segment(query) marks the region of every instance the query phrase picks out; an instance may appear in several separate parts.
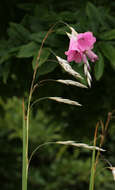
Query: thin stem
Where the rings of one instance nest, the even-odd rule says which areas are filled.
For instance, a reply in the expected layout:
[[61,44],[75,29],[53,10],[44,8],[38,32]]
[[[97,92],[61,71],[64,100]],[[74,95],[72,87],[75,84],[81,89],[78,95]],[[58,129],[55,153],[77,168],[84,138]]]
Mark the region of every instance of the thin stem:
[[36,147],[33,152],[32,152],[28,162],[28,169],[30,164],[30,163],[34,154],[36,153],[38,149],[46,145],[52,144],[56,144],[56,142],[46,142],[48,143],[44,143]]
[[[107,133],[108,128],[112,115],[112,114],[110,111],[108,114],[107,120],[105,124],[105,127],[103,122],[101,119],[100,122],[102,128],[102,132],[101,136],[100,145],[99,147],[101,148],[104,143]],[[100,154],[100,151],[98,151],[96,158],[95,167],[95,169],[98,162]]]
[[[44,43],[46,40],[48,36],[53,30],[53,29],[59,22],[59,21],[55,23],[49,30],[45,36],[43,40],[40,48],[38,54],[36,61],[36,65],[34,71],[32,80],[30,90],[28,101],[27,111],[27,115],[25,117],[24,101],[23,102],[23,160],[22,177],[22,190],[27,190],[27,186],[28,170],[28,142],[29,126],[29,122],[30,108],[31,100],[33,92],[34,91],[36,87],[34,86],[34,82],[35,80],[38,67],[38,65],[42,50]],[[43,98],[43,99],[47,99],[45,98],[47,97]],[[26,119],[27,117],[27,121]]]
[[[95,172],[95,168],[96,170],[95,165],[95,155],[96,151],[94,148],[92,155],[92,163],[91,170],[90,181],[89,190],[93,190],[94,188],[94,184]],[[96,126],[94,138],[94,146],[96,146],[97,134],[99,123],[99,121]]]
[[36,88],[44,85],[43,83],[48,82],[59,82],[57,80],[53,79],[44,79],[46,80],[41,80],[40,82],[35,84],[33,88],[33,92],[32,93],[34,92]]
[[[30,108],[31,100],[33,92],[34,86],[34,82],[36,77],[36,73],[38,68],[38,64],[42,50],[44,43],[48,36],[52,31],[52,30],[55,26],[57,23],[53,25],[49,30],[43,40],[39,51],[38,54],[36,62],[36,66],[34,71],[31,85],[30,90],[28,101],[27,113],[27,117],[25,117],[24,100],[23,103],[23,161],[22,176],[22,190],[27,190],[27,186],[28,170],[28,144],[29,128],[29,122]],[[25,118],[27,118],[27,121],[25,121]]]
[[34,101],[31,105],[32,108],[33,106],[34,105],[39,102],[43,100],[49,99],[51,97],[44,97],[40,98]]
[[23,105],[22,103],[23,109],[23,157],[22,172],[22,190],[27,190],[27,161],[28,163],[27,158],[27,132],[26,123],[25,112],[24,103],[24,99],[23,101]]

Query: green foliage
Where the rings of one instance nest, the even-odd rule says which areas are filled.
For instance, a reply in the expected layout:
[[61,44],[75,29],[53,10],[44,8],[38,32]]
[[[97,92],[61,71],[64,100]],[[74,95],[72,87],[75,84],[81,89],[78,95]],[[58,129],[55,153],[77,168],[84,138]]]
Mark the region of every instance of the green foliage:
[[36,51],[37,51],[39,47],[35,42],[31,42],[25,45],[21,46],[19,52],[17,53],[17,57],[20,58],[26,58],[34,56]]
[[[35,5],[30,3],[30,4],[25,3],[17,6],[27,12],[26,14],[20,23],[10,22],[8,29],[7,28],[8,40],[6,41],[1,41],[1,48],[0,63],[3,64],[15,57],[19,59],[20,58],[33,58],[32,64],[33,69],[36,61],[36,57],[42,41],[45,36],[47,31],[50,27],[50,24],[54,23],[58,21],[59,22],[55,29],[54,33],[49,35],[47,41],[46,39],[45,48],[41,56],[41,60],[39,65],[45,64],[47,68],[52,68],[47,73],[45,67],[43,66],[40,72],[43,75],[50,72],[54,71],[57,66],[53,60],[52,63],[47,62],[48,58],[50,59],[50,53],[47,49],[52,49],[55,53],[61,56],[67,48],[66,43],[65,37],[66,35],[65,31],[69,30],[66,26],[62,26],[65,25],[59,21],[61,20],[71,24],[78,32],[82,32],[87,30],[91,30],[96,36],[99,40],[96,45],[98,49],[98,43],[105,57],[109,59],[112,66],[114,69],[114,45],[112,41],[115,37],[115,32],[114,30],[115,24],[108,21],[108,18],[112,20],[112,15],[110,15],[108,10],[104,7],[100,6],[95,6],[92,2],[88,2],[84,8],[84,11],[83,9],[71,12],[71,10],[61,11],[57,14],[56,10],[49,12],[45,4]],[[102,77],[98,77],[98,69],[95,69],[95,74],[97,81]],[[10,71],[11,64],[9,64],[9,73]],[[107,44],[106,40],[111,42]],[[101,70],[101,76],[104,74]],[[44,7],[43,12],[40,11]],[[108,53],[107,47],[110,51]],[[52,65],[56,65],[53,68]],[[105,63],[105,59],[103,58],[103,59]],[[50,64],[50,66],[47,65]],[[63,51],[62,49],[63,46]]]
[[104,62],[103,57],[101,53],[98,53],[98,60],[95,65],[94,69],[95,73],[95,77],[97,81],[98,80],[102,77],[104,69]]
[[[29,150],[29,155],[39,144],[50,141],[63,140],[75,140],[79,142],[86,142],[90,144],[93,138],[92,136],[96,122],[100,119],[105,120],[107,113],[115,109],[114,95],[115,87],[115,70],[115,23],[114,2],[106,0],[98,1],[89,1],[75,0],[67,1],[51,0],[35,2],[31,1],[29,3],[26,1],[21,2],[11,0],[10,3],[7,1],[0,2],[3,8],[4,15],[0,10],[1,18],[0,61],[0,90],[1,94],[0,103],[0,131],[1,142],[0,147],[2,155],[0,159],[1,166],[0,173],[2,177],[0,185],[3,190],[10,189],[21,189],[21,184],[17,185],[21,180],[22,126],[22,102],[20,98],[28,96],[33,69],[35,68],[36,60],[42,41],[46,34],[53,24],[57,23],[45,42],[39,63],[36,81],[47,79],[59,79],[62,77],[66,79],[72,78],[61,69],[51,51],[63,58],[65,58],[64,52],[68,49],[68,45],[69,41],[66,35],[65,31],[69,31],[68,27],[62,22],[65,22],[76,29],[79,32],[92,31],[97,39],[95,47],[95,53],[99,55],[99,59],[95,64],[91,63],[93,79],[92,89],[80,89],[73,87],[66,87],[62,84],[48,83],[36,89],[33,97],[33,101],[37,98],[45,96],[56,96],[68,97],[74,100],[78,100],[83,105],[80,109],[72,106],[62,105],[52,102],[44,101],[34,107],[31,113],[30,123]],[[48,145],[36,153],[31,161],[29,173],[29,190],[36,188],[48,190],[61,189],[68,190],[88,188],[91,164],[91,153],[84,150],[74,149],[70,147],[55,145]],[[109,170],[102,168],[106,167],[103,162],[99,162],[95,182],[95,189],[102,190],[114,189],[114,185],[112,176]],[[115,152],[114,143],[115,124],[113,119],[106,141],[105,147],[108,151],[104,156],[115,165],[114,156]],[[83,65],[71,63],[72,67],[83,76]]]
[[100,37],[102,40],[114,40],[115,38],[115,29],[111,29],[113,30],[110,30],[101,34]]
[[8,32],[7,30],[8,36],[9,36],[11,40],[16,40],[23,41],[24,39],[24,42],[28,42],[30,34],[30,33],[27,28],[26,29],[23,25],[11,22],[9,25]]
[[111,43],[106,43],[106,44],[102,42],[100,45],[101,50],[106,58],[110,61],[110,63],[113,68],[114,70],[115,68],[115,49],[112,44],[111,46]]
[[[51,52],[50,52],[48,48],[43,48],[38,62],[40,68],[44,62],[46,62]],[[37,52],[33,59],[32,64],[34,70],[36,63],[37,65],[36,61],[37,63],[37,58],[39,54],[38,52]]]

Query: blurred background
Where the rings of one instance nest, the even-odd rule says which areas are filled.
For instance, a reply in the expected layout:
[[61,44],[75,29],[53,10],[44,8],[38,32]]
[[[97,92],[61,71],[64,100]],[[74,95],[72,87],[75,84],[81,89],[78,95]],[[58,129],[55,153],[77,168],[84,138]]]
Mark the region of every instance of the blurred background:
[[[40,144],[51,141],[64,140],[74,140],[78,142],[83,142],[92,145],[96,123],[101,119],[105,124],[108,113],[114,111],[115,107],[115,2],[111,0],[62,0],[9,0],[0,1],[0,156],[0,188],[3,190],[21,190],[22,139],[22,99],[24,98],[26,104],[29,91],[36,59],[40,46],[45,35],[53,24],[58,23],[46,41],[41,56],[40,63],[37,74],[36,81],[48,79],[71,79],[73,78],[64,72],[56,61],[55,56],[51,54],[51,50],[60,57],[65,58],[64,52],[68,49],[69,40],[64,31],[69,31],[66,25],[63,24],[62,21],[75,28],[77,32],[92,31],[97,39],[94,50],[99,57],[99,61],[95,63],[91,63],[93,81],[91,89],[83,89],[50,82],[38,88],[34,94],[32,101],[41,97],[50,96],[58,96],[71,99],[79,102],[84,106],[80,107],[69,106],[50,101],[45,100],[33,107],[30,120],[29,143],[29,155]],[[61,189],[66,190],[81,190],[88,189],[91,164],[91,151],[60,145],[48,145],[43,148],[39,149],[32,159],[30,165],[29,173],[28,190],[38,189],[41,190],[57,190]],[[111,172],[106,167],[108,167],[107,163],[100,159],[97,169],[95,181],[95,189],[102,190],[115,190],[115,185]],[[108,151],[102,155],[108,160],[115,166],[115,119],[114,115],[109,125],[104,147]],[[79,72],[84,78],[83,69],[83,64],[76,64],[71,63],[74,69]],[[83,83],[87,83],[84,79]],[[101,127],[98,129],[101,131]]]

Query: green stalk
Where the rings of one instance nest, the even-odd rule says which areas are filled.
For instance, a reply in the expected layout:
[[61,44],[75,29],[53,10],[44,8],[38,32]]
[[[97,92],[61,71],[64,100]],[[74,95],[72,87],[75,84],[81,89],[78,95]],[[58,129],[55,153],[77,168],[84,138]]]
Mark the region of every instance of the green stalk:
[[94,184],[95,170],[95,150],[94,148],[92,155],[92,163],[91,170],[90,181],[89,190],[93,190],[94,188]]
[[25,116],[24,101],[23,104],[23,157],[22,172],[22,190],[27,190],[27,176],[28,164],[27,149],[27,143],[28,145],[27,138],[27,133],[26,120]]
[[[90,179],[89,190],[94,190],[94,183],[95,173],[96,167],[95,163],[96,157],[95,159],[96,155],[96,151],[97,150],[93,149],[92,158],[91,172]],[[96,145],[97,133],[98,131],[99,123],[99,121],[96,125],[94,137],[94,143],[93,143],[95,147]]]
[[43,40],[40,48],[36,62],[36,66],[34,70],[33,77],[30,90],[28,102],[27,114],[25,117],[24,101],[23,102],[23,157],[22,172],[22,190],[27,190],[27,186],[28,172],[28,139],[29,133],[28,135],[29,131],[29,120],[30,110],[30,106],[33,90],[34,92],[34,83],[35,79],[38,66],[38,62],[42,51],[42,46],[43,48],[44,43],[48,36],[52,31],[52,30],[57,23],[53,25],[49,30]]

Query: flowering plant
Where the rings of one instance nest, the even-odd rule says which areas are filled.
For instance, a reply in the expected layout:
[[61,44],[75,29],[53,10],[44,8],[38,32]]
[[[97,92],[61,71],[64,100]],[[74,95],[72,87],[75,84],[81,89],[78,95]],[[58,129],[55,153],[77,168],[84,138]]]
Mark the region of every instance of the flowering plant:
[[[39,62],[42,50],[44,43],[48,36],[52,31],[52,30],[55,25],[54,24],[47,33],[43,40],[37,56],[36,63],[34,71],[29,95],[28,99],[28,103],[27,110],[25,110],[25,105],[23,100],[23,156],[22,177],[22,190],[27,190],[28,171],[31,159],[36,151],[41,147],[47,144],[51,144],[53,143],[67,145],[72,145],[72,146],[88,148],[88,149],[93,150],[93,161],[94,159],[95,155],[95,150],[104,151],[106,151],[95,145],[94,143],[94,146],[90,146],[86,144],[82,143],[77,143],[74,141],[65,141],[47,142],[40,145],[33,151],[29,159],[28,154],[28,147],[29,129],[29,125],[30,111],[35,104],[43,100],[47,99],[55,101],[62,103],[69,104],[76,106],[81,106],[81,104],[75,101],[68,99],[67,99],[60,97],[43,97],[36,100],[32,102],[32,97],[33,93],[37,87],[42,84],[46,81],[54,81],[60,83],[62,83],[68,85],[72,85],[77,86],[82,88],[86,88],[88,87],[79,82],[77,82],[73,80],[65,80],[61,79],[55,80],[50,79],[46,80],[39,81],[39,83],[35,83],[36,76],[37,70],[39,66]],[[72,27],[68,27],[71,29],[72,33],[67,33],[70,39],[69,50],[64,53],[67,55],[67,60],[65,60],[56,55],[55,55],[60,65],[64,70],[75,78],[78,79],[83,79],[81,75],[77,72],[70,66],[69,62],[74,61],[78,63],[84,62],[84,70],[89,86],[91,86],[91,76],[89,72],[90,68],[87,57],[93,62],[97,60],[98,56],[92,51],[94,43],[96,42],[96,39],[91,32],[87,32],[78,34]],[[91,180],[90,185],[93,180],[92,179],[94,175],[94,168],[93,168],[91,173]],[[93,188],[93,184],[90,188],[90,190],[94,189]]]
[[93,62],[95,62],[98,58],[98,57],[92,50],[94,46],[95,41],[96,43],[96,39],[93,35],[92,32],[78,33],[71,27],[70,28],[72,32],[71,34],[69,33],[66,34],[68,35],[70,40],[68,52],[67,50],[65,53],[67,56],[67,60],[68,62],[75,61],[76,63],[80,63],[83,62],[84,64],[84,72],[86,76],[87,80],[89,86],[91,86],[91,80],[92,80],[91,76],[89,72],[90,70],[90,66],[87,57]]

